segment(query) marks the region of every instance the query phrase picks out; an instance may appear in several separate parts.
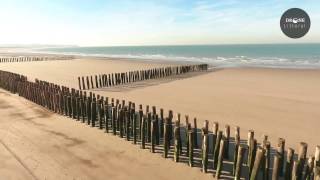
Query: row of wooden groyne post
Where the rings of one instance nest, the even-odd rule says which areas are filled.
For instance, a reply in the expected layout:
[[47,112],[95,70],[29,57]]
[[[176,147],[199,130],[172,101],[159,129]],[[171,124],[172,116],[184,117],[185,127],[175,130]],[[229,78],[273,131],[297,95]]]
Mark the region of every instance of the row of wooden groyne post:
[[208,64],[198,64],[196,65],[191,65],[173,66],[156,68],[143,70],[139,70],[126,72],[116,73],[104,74],[94,75],[82,77],[78,77],[78,84],[80,90],[86,90],[95,88],[110,87],[136,82],[146,80],[163,78],[171,76],[183,74],[187,73],[192,72],[206,71],[208,68]]
[[[300,147],[297,153],[291,148],[285,149],[285,139],[280,138],[277,144],[273,148],[265,135],[259,144],[252,130],[248,131],[248,140],[241,140],[239,127],[234,127],[234,133],[231,133],[231,129],[229,125],[223,127],[219,127],[219,123],[215,122],[211,125],[207,120],[199,131],[196,117],[190,120],[188,116],[183,117],[179,114],[175,115],[171,109],[165,114],[163,109],[158,109],[154,106],[149,106],[137,105],[133,102],[127,102],[123,100],[100,96],[90,92],[74,89],[39,80],[32,82],[28,81],[27,77],[4,71],[0,71],[0,87],[27,99],[53,112],[90,126],[95,127],[107,133],[124,139],[138,145],[142,149],[150,149],[150,153],[162,153],[164,158],[172,158],[176,162],[185,162],[191,167],[200,167],[203,173],[212,173],[216,179],[221,179],[226,175],[221,173],[228,170],[233,179],[238,180],[242,178],[253,180],[257,179],[270,180],[276,180],[280,179],[291,180],[320,180],[320,146],[317,146],[313,156],[307,157],[308,144],[300,142]],[[226,167],[228,162],[232,162],[232,169],[227,169]]]
[[18,56],[16,57],[0,57],[0,63],[18,62],[24,62],[37,61],[41,61],[58,60],[71,60],[75,58],[72,56]]

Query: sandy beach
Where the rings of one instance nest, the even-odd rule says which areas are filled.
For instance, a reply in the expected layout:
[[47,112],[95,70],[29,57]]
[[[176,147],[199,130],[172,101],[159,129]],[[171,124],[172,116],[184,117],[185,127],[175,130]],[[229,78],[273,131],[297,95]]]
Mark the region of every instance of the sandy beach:
[[[315,146],[319,144],[320,110],[320,69],[283,69],[261,68],[221,68],[185,77],[179,77],[171,79],[140,82],[112,88],[93,89],[92,92],[105,96],[132,101],[138,104],[155,106],[159,109],[163,108],[166,112],[171,109],[183,115],[189,115],[192,119],[196,117],[200,126],[204,120],[209,120],[211,129],[212,123],[216,121],[223,125],[227,124],[231,126],[231,135],[234,136],[234,126],[240,126],[242,139],[246,139],[248,130],[253,129],[258,142],[262,142],[262,135],[268,135],[272,145],[276,144],[278,137],[286,138],[286,148],[291,147],[297,149],[299,142],[303,141],[309,144],[310,153],[314,152]],[[199,168],[190,168],[185,164],[175,163],[171,160],[166,160],[157,155],[146,153],[127,142],[79,124],[41,108],[17,96],[1,91],[1,138],[2,157],[6,159],[5,170],[0,173],[9,178],[18,179],[57,179],[103,179],[107,178],[116,179],[149,179],[152,175],[153,179],[211,179],[211,175],[201,173]],[[124,72],[131,70],[146,69],[153,67],[161,67],[171,65],[167,62],[157,62],[113,59],[105,60],[83,58],[79,60],[14,63],[0,63],[0,69],[26,75],[29,79],[37,78],[62,85],[77,88],[78,84],[77,77],[101,73]]]

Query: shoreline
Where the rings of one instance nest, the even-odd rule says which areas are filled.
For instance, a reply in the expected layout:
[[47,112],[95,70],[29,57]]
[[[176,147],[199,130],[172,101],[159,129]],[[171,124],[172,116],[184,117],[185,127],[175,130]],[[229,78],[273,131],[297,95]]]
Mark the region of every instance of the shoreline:
[[40,51],[35,51],[31,49],[27,49],[26,51],[6,52],[2,52],[0,47],[0,57],[3,53],[8,56],[27,56],[31,55],[36,56],[62,56],[60,55],[68,56],[72,56],[78,59],[85,59],[108,60],[117,60],[135,62],[139,63],[140,62],[146,63],[167,64],[183,64],[181,65],[191,64],[208,63],[210,67],[225,68],[257,68],[280,69],[294,69],[303,70],[316,69],[320,69],[320,67],[309,66],[299,67],[299,65],[293,65],[289,66],[283,65],[255,65],[249,64],[245,65],[241,64],[219,64],[215,62],[212,62],[201,60],[204,57],[195,58],[197,57],[174,57],[158,58],[128,57],[125,55],[115,55],[117,56],[110,55],[96,54],[88,55],[90,54],[72,53],[60,52]]

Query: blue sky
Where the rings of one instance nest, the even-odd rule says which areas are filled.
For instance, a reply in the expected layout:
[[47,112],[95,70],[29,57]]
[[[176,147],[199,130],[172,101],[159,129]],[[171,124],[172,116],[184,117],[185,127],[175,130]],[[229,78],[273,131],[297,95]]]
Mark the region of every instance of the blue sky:
[[[68,0],[0,0],[0,44],[68,44],[86,46],[139,45],[195,44],[227,44],[250,43],[289,43],[312,42],[320,42],[320,0],[314,0],[237,0],[198,0],[130,0]],[[303,8],[311,18],[311,29],[305,37],[298,39],[291,39],[282,34],[279,25],[279,21],[283,12],[292,7]]]

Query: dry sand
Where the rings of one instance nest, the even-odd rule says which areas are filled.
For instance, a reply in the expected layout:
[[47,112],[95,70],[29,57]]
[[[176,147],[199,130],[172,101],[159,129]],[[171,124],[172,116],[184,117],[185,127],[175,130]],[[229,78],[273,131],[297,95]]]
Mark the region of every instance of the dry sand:
[[[253,68],[231,68],[222,69],[192,77],[158,81],[150,81],[117,88],[92,90],[99,94],[133,101],[138,104],[151,105],[167,110],[171,109],[183,115],[187,114],[191,117],[197,117],[199,127],[206,118],[211,123],[217,121],[223,124],[228,124],[233,127],[237,125],[241,127],[241,136],[245,139],[248,129],[254,129],[259,142],[261,142],[263,134],[267,134],[274,146],[278,137],[286,138],[286,146],[296,148],[300,140],[308,143],[310,148],[309,153],[313,152],[316,145],[320,144],[319,132],[320,122],[320,70],[273,69]],[[85,179],[98,179],[109,176],[113,179],[146,179],[150,176],[154,179],[196,179],[209,178],[209,176],[201,173],[198,168],[189,168],[184,164],[177,165],[169,160],[164,160],[160,156],[145,152],[130,144],[110,135],[106,137],[103,133],[73,122],[62,117],[52,114],[17,97],[2,93],[2,107],[9,101],[12,107],[1,109],[2,122],[1,141],[14,152],[38,178],[42,179],[50,171],[50,179],[60,177],[70,179],[70,177],[81,177]],[[0,69],[24,74],[31,78],[35,77],[71,87],[77,87],[77,76],[133,70],[167,65],[167,63],[155,63],[112,60],[92,60],[85,60],[41,62],[13,63],[0,64]],[[18,162],[14,165],[14,159],[8,158],[8,167],[16,167],[23,173],[29,173]],[[126,173],[121,169],[126,168]]]

